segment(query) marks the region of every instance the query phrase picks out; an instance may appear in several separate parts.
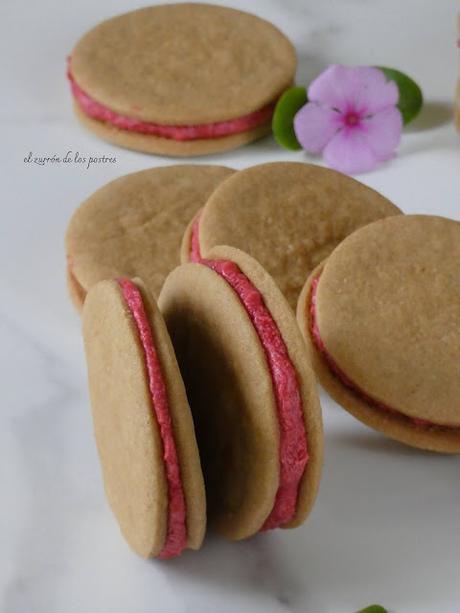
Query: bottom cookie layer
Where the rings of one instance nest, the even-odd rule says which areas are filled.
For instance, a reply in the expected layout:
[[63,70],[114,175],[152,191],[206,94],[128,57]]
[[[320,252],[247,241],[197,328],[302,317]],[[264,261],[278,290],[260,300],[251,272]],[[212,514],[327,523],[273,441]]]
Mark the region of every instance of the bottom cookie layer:
[[218,138],[187,141],[176,141],[171,139],[131,132],[116,128],[103,122],[88,117],[81,109],[78,104],[74,102],[74,110],[77,117],[82,124],[102,139],[125,148],[153,154],[175,157],[187,157],[205,155],[233,149],[254,141],[267,135],[271,132],[271,120],[247,131],[232,135]]

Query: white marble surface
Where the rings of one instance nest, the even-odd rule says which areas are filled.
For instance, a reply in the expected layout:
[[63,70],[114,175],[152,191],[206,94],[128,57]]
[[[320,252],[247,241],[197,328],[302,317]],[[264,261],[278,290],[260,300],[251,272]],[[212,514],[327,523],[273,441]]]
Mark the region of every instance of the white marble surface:
[[[418,452],[390,441],[364,428],[323,395],[326,436],[326,462],[320,495],[309,522],[295,532],[278,531],[235,546],[210,537],[201,553],[189,553],[170,563],[146,562],[129,553],[104,502],[91,430],[79,322],[67,298],[64,277],[63,233],[72,210],[93,190],[118,175],[153,165],[170,164],[168,160],[116,149],[84,132],[72,117],[65,73],[65,58],[78,36],[100,19],[142,3],[125,0],[40,1],[2,0],[0,7],[1,98],[0,111],[1,132],[0,311],[0,490],[0,611],[7,613],[114,613],[130,611],[171,613],[262,612],[350,613],[377,600],[394,613],[458,613],[460,609],[460,459]],[[409,212],[437,213],[460,218],[459,145],[450,117],[457,67],[455,43],[456,1],[380,0],[256,0],[250,9],[276,22],[294,41],[300,53],[299,81],[307,80],[330,62],[384,64],[406,70],[422,84],[428,101],[423,115],[404,136],[398,159],[361,178]],[[210,160],[241,168],[260,161],[306,159],[302,153],[286,153],[268,139],[248,147]],[[87,168],[78,164],[38,166],[23,161],[30,151],[37,155],[64,155],[68,150],[86,155],[115,154],[118,163]],[[244,0],[228,0],[234,7],[248,8]]]

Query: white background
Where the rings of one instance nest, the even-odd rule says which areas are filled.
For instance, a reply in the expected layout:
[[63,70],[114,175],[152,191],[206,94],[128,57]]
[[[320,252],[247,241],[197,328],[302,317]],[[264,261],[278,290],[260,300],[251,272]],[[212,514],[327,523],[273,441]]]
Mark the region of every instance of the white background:
[[[95,189],[120,174],[174,161],[118,149],[93,138],[73,119],[64,63],[76,39],[99,20],[139,5],[127,0],[43,0],[39,2],[2,0],[0,7],[1,102],[0,331],[0,610],[5,613],[150,612],[170,613],[267,612],[350,613],[374,601],[385,605],[393,613],[459,613],[460,605],[460,459],[419,452],[393,442],[365,428],[323,395],[326,437],[326,462],[320,495],[309,522],[296,531],[276,531],[239,544],[228,544],[212,536],[202,550],[168,563],[142,561],[128,550],[104,501],[91,431],[79,321],[66,295],[63,235],[72,210]],[[458,4],[453,0],[345,0],[256,0],[249,9],[278,24],[295,42],[300,56],[298,82],[306,82],[331,62],[386,65],[401,68],[421,83],[427,102],[421,117],[405,132],[397,159],[360,179],[385,194],[405,211],[460,217],[459,142],[451,118],[457,72],[456,19]],[[241,168],[267,160],[309,160],[303,153],[287,153],[268,138],[256,144],[206,160]],[[27,154],[62,156],[68,151],[89,155],[115,154],[118,163],[104,166],[57,165],[44,167],[23,163]],[[233,7],[248,8],[248,2],[228,0]]]

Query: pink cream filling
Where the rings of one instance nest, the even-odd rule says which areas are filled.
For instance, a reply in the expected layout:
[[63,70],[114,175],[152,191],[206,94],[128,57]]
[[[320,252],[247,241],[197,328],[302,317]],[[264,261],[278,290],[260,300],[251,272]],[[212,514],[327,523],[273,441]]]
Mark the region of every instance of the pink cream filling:
[[163,447],[163,455],[168,491],[168,509],[167,532],[164,546],[158,557],[162,559],[168,559],[179,555],[187,545],[186,521],[186,506],[181,477],[178,457],[170,414],[166,387],[147,316],[140,291],[129,279],[117,279],[123,296],[135,322],[144,353],[147,371],[149,388],[152,400],[152,405],[159,428]]
[[239,297],[251,320],[262,344],[267,360],[272,379],[278,413],[280,433],[280,481],[273,508],[261,530],[276,528],[290,521],[295,516],[300,482],[308,461],[307,437],[302,412],[302,403],[296,373],[279,330],[265,304],[261,294],[233,262],[202,259],[201,263],[209,267],[225,279]]
[[152,135],[177,141],[191,141],[201,139],[214,139],[244,132],[254,128],[267,122],[271,119],[275,106],[275,102],[269,104],[261,109],[241,117],[219,122],[191,125],[165,125],[143,121],[139,119],[119,114],[93,99],[76,82],[70,71],[70,66],[67,73],[71,88],[72,94],[82,110],[89,117],[112,125],[117,128],[146,135]]
[[331,371],[343,385],[349,389],[370,406],[389,413],[404,419],[415,426],[428,429],[458,429],[458,426],[438,425],[425,419],[410,417],[370,396],[348,377],[329,353],[321,337],[317,321],[316,311],[317,305],[317,290],[320,278],[319,276],[312,280],[311,288],[310,309],[310,327],[312,338],[316,347],[324,359]]
[[189,261],[196,263],[201,261],[201,253],[199,241],[199,227],[201,215],[199,212],[196,216],[192,223],[192,227],[190,243]]

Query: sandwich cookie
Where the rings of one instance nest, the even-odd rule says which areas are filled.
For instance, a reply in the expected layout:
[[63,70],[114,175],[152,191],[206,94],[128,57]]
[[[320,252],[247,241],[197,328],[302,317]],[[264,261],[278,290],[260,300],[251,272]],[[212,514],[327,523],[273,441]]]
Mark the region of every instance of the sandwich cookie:
[[120,177],[99,189],[80,206],[71,219],[66,233],[67,270],[68,284],[71,297],[77,308],[81,309],[87,291],[96,282],[121,276],[142,278],[151,292],[157,296],[166,276],[179,262],[179,254],[182,236],[189,220],[204,203],[222,180],[232,174],[232,170],[219,166],[197,165],[177,165],[150,169]]
[[207,154],[234,148],[254,140],[270,132],[275,103],[283,91],[293,83],[296,66],[296,56],[292,44],[275,26],[253,15],[226,7],[191,3],[182,3],[149,7],[120,15],[103,22],[87,33],[76,45],[69,60],[68,73],[77,116],[84,125],[104,139],[130,149],[170,156],[187,156]]
[[83,309],[83,333],[87,360],[89,384],[95,435],[107,498],[127,542],[141,556],[165,559],[177,556],[186,548],[198,549],[203,541],[206,519],[204,484],[192,419],[184,387],[165,324],[154,302],[141,281],[125,279],[101,281],[90,290]]
[[196,427],[206,485],[208,517],[217,530],[231,540],[243,539],[263,530],[280,527],[289,528],[297,526],[305,520],[316,498],[322,463],[322,428],[319,402],[314,377],[303,340],[291,310],[274,282],[255,260],[237,249],[226,247],[218,247],[209,251],[207,259],[178,267],[167,278],[160,294],[159,305],[167,325],[186,387]]
[[334,399],[362,422],[406,444],[433,451],[460,453],[460,223],[442,217],[411,215],[393,217],[375,222],[349,236],[309,278],[299,299],[297,317],[313,356],[314,367],[322,384]]
[[304,163],[276,162],[258,165],[238,172],[224,181],[209,198],[201,214],[192,223],[185,234],[181,252],[181,261],[194,260],[207,256],[207,252],[216,245],[230,245],[241,249],[257,259],[273,277],[294,310],[298,296],[309,273],[349,234],[358,228],[380,218],[400,213],[399,209],[388,200],[373,190],[350,178],[335,171]]

